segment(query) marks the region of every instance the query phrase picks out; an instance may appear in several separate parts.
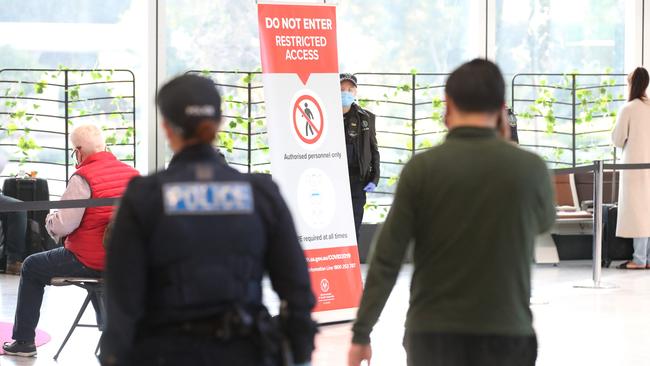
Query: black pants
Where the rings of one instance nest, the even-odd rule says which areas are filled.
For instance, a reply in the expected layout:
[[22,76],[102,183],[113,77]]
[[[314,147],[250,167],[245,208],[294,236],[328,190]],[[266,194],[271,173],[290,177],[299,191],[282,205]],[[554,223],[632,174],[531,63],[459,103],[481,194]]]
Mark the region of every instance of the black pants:
[[[73,253],[64,248],[59,248],[31,255],[24,261],[21,274],[12,339],[23,341],[33,341],[35,336],[35,330],[40,317],[40,310],[44,293],[44,287],[50,284],[51,279],[55,277],[101,277],[101,272],[86,267],[75,257]],[[92,298],[93,306],[97,309],[99,299]],[[98,318],[99,323],[103,320]]]
[[[9,260],[22,262],[26,254],[26,239],[27,217],[27,213],[23,211],[16,212],[10,212],[0,213],[0,221],[2,225],[6,247],[6,254]],[[11,197],[5,196],[0,193],[0,204],[5,203],[11,203],[22,202]],[[2,253],[0,253],[0,257],[2,257]]]
[[355,224],[355,228],[357,239],[357,244],[360,239],[360,228],[362,223],[364,212],[364,207],[366,203],[366,193],[363,189],[365,185],[362,181],[360,177],[350,175],[350,184],[353,212]]
[[407,366],[534,366],[537,358],[537,341],[535,336],[516,336],[482,335],[427,333],[406,333],[404,340],[404,345],[407,355]]
[[137,341],[132,353],[131,361],[126,364],[131,366],[179,366],[183,365],[204,366],[236,365],[241,366],[268,366],[263,362],[259,346],[251,340],[242,339],[225,342],[206,337],[174,336],[158,335]]

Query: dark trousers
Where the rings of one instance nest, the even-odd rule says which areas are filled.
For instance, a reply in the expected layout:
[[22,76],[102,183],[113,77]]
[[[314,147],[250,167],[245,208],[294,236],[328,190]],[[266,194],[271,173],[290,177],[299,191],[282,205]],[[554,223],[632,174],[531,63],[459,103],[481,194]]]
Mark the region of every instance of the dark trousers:
[[360,239],[360,228],[362,223],[364,212],[364,207],[366,203],[366,192],[362,189],[366,186],[361,180],[360,176],[354,176],[350,175],[350,184],[353,213],[354,217],[356,234],[357,238],[357,244]]
[[[40,312],[45,286],[50,284],[51,279],[55,277],[101,277],[101,272],[86,267],[75,257],[73,253],[64,248],[59,248],[31,255],[24,261],[21,274],[12,339],[23,341],[33,341],[35,337],[35,330],[40,317]],[[97,309],[99,299],[93,298],[93,306]]]
[[[27,217],[27,213],[23,211],[21,212],[6,212],[0,213],[0,221],[2,224],[2,231],[4,234],[6,247],[6,254],[9,261],[22,261],[26,253],[26,239]],[[0,204],[6,203],[21,202],[19,200],[0,194]],[[0,257],[2,257],[1,252]]]
[[218,341],[211,337],[169,336],[161,335],[136,341],[131,360],[124,365],[135,366],[143,365],[172,366],[184,365],[201,366],[224,365],[253,366],[274,366],[264,362],[263,363],[258,343],[247,339],[240,339],[226,342]]
[[537,358],[537,341],[535,336],[516,336],[482,335],[427,333],[406,333],[404,340],[404,345],[407,355],[407,366],[534,366]]

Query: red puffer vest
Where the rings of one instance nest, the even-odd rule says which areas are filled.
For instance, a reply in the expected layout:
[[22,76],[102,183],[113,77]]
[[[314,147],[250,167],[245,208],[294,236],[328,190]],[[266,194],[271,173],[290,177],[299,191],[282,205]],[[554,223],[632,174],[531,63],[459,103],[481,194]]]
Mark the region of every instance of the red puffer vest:
[[[74,174],[84,178],[91,188],[91,198],[108,198],[121,197],[129,181],[139,174],[137,170],[117,160],[111,152],[98,152],[85,159]],[[69,235],[65,242],[65,248],[74,253],[78,260],[86,266],[94,270],[103,271],[104,267],[105,251],[102,243],[104,232],[113,212],[114,207],[96,207],[94,208],[86,208],[80,226]]]

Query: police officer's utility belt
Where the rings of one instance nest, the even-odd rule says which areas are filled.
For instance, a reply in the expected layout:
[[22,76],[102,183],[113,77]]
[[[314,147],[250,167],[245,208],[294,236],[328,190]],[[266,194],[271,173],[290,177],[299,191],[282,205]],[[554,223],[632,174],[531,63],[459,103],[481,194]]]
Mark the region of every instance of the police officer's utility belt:
[[232,308],[212,317],[181,322],[174,324],[163,325],[150,329],[151,333],[178,336],[186,336],[199,337],[205,339],[213,339],[219,341],[228,341],[245,338],[254,337],[266,337],[272,326],[269,313],[262,305],[254,310],[249,310],[239,306],[233,306]]

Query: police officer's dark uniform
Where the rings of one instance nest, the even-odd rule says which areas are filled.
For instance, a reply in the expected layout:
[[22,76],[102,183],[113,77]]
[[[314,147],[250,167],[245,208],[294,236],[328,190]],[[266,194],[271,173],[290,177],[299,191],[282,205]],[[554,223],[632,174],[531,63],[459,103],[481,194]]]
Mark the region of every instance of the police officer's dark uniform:
[[[345,130],[345,135],[353,210],[356,231],[358,240],[366,202],[366,193],[364,189],[371,181],[376,187],[380,178],[380,157],[377,144],[375,124],[375,115],[369,111],[362,108],[355,102],[351,106],[349,111],[343,115]],[[357,78],[353,75],[346,73],[340,75],[340,82],[347,80],[357,86]]]
[[[286,303],[289,312],[283,327],[297,364],[310,361],[315,330],[310,314],[314,304],[305,258],[298,241],[290,213],[276,186],[268,176],[243,174],[229,167],[209,143],[201,143],[185,147],[173,157],[167,170],[149,176],[135,179],[130,183],[119,208],[107,252],[106,284],[107,290],[107,327],[100,342],[102,365],[274,365],[278,340],[262,303],[262,276],[268,272],[274,289]],[[220,98],[211,80],[187,75],[173,80],[159,91],[158,104],[167,122],[189,139],[200,120],[220,118]]]

